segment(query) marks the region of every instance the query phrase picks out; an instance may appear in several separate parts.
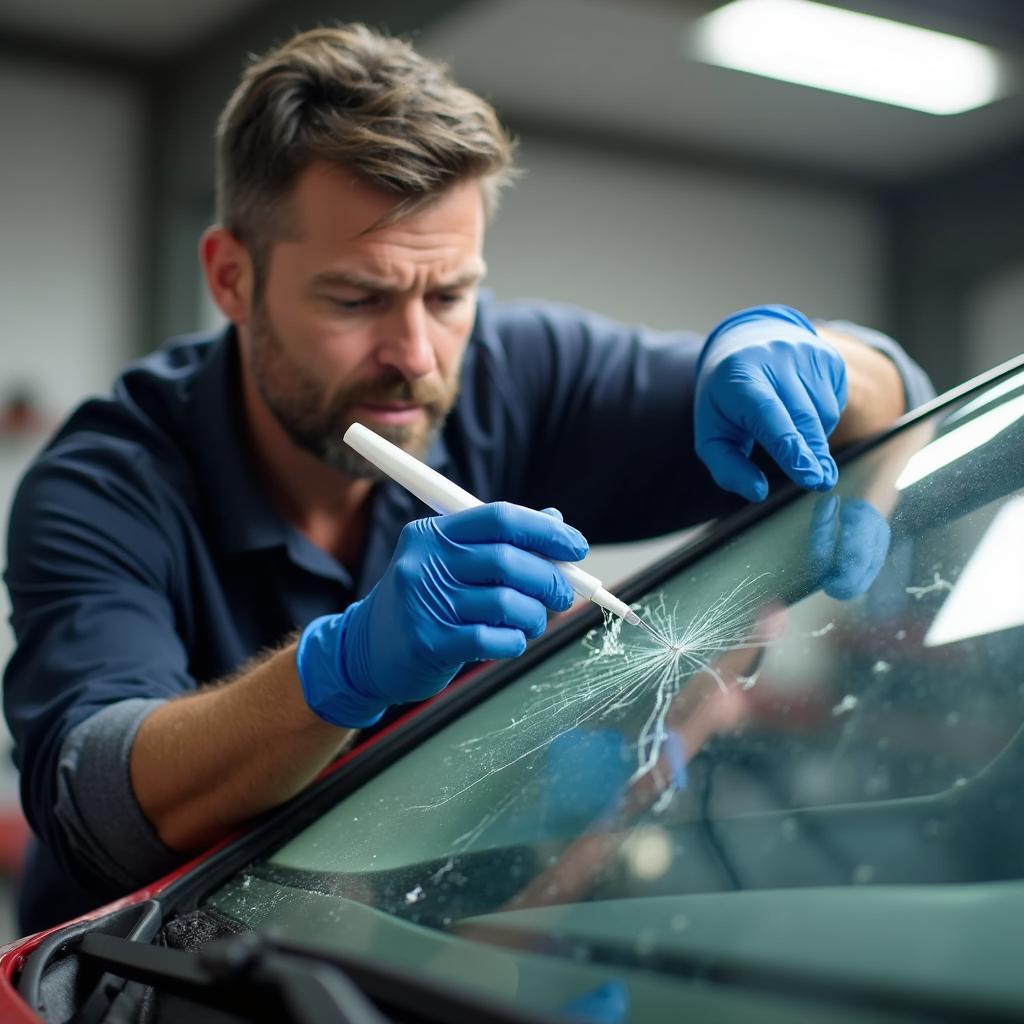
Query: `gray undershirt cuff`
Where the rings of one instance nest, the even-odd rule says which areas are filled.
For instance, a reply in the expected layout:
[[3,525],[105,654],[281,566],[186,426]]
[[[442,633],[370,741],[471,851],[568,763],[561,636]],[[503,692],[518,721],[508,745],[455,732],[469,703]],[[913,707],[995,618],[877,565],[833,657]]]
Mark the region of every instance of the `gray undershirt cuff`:
[[161,876],[184,861],[187,857],[169,849],[160,839],[138,804],[130,781],[129,760],[134,738],[143,720],[165,700],[155,698],[132,698],[107,706],[73,728],[62,743],[58,765],[56,815],[73,853],[91,872],[130,890]]

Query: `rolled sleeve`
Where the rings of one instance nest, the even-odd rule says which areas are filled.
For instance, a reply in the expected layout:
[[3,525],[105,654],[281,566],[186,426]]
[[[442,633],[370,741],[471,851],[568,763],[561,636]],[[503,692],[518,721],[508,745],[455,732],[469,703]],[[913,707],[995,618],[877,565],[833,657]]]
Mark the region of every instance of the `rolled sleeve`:
[[103,708],[71,730],[62,744],[57,769],[57,797],[54,813],[74,856],[95,874],[118,886],[131,889],[161,876],[182,862],[182,855],[169,849],[160,839],[139,806],[130,779],[130,758],[133,740],[144,719],[165,701],[158,699],[133,698]]
[[[147,704],[194,690],[188,655],[177,627],[179,614],[173,594],[181,588],[172,554],[173,515],[156,490],[140,479],[129,456],[110,449],[100,453],[79,449],[58,451],[43,458],[24,479],[12,507],[6,578],[11,598],[12,621],[18,644],[4,676],[4,704],[20,772],[22,805],[33,829],[66,873],[84,887],[110,887],[135,855],[129,851],[142,830],[101,829],[97,822],[97,786],[110,784],[113,795],[104,812],[117,808],[118,818],[132,819],[130,788],[124,773],[131,738]],[[143,844],[146,864],[156,856],[151,843]]]

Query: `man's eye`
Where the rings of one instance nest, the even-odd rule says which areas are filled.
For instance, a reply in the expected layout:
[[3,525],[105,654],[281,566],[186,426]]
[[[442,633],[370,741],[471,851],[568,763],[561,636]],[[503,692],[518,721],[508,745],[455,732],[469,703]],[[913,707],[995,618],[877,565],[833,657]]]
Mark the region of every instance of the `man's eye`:
[[330,300],[335,307],[341,310],[348,311],[354,311],[371,308],[379,301],[379,297],[375,296],[370,296],[357,299],[343,299],[334,297]]
[[441,292],[433,294],[434,301],[440,305],[445,306],[454,305],[463,300],[465,297],[464,293],[456,292]]

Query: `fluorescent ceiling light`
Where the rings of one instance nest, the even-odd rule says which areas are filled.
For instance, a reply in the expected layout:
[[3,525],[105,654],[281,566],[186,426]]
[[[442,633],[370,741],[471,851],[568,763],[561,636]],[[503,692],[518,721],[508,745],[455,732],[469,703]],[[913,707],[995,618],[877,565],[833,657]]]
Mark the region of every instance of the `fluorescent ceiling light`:
[[777,79],[936,114],[956,114],[994,101],[1001,92],[1001,62],[995,51],[979,43],[901,23],[804,0],[735,0],[701,18],[695,25],[696,57],[705,62]]
[[1024,415],[1024,396],[1020,396],[964,422],[959,426],[941,435],[911,456],[895,484],[897,490],[904,489],[960,458],[991,440]]
[[964,568],[952,591],[942,606],[924,638],[924,647],[933,647],[1024,625],[1024,498],[1017,497],[1008,500],[999,511]]

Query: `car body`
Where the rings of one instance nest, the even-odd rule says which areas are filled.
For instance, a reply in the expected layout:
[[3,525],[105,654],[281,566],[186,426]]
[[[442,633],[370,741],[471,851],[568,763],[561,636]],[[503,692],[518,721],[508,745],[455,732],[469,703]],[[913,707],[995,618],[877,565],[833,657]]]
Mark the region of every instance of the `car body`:
[[473,673],[339,761],[299,797],[158,883],[70,924],[6,947],[0,960],[0,1015],[5,1020],[146,1020],[342,1020],[382,1011],[392,1020],[801,1021],[1024,1020],[1024,823],[1024,363],[1021,358],[949,393],[841,458],[840,484],[827,496],[780,485],[765,506],[744,510],[616,589],[674,643],[663,649],[641,631],[587,608],[558,621],[522,658]]

